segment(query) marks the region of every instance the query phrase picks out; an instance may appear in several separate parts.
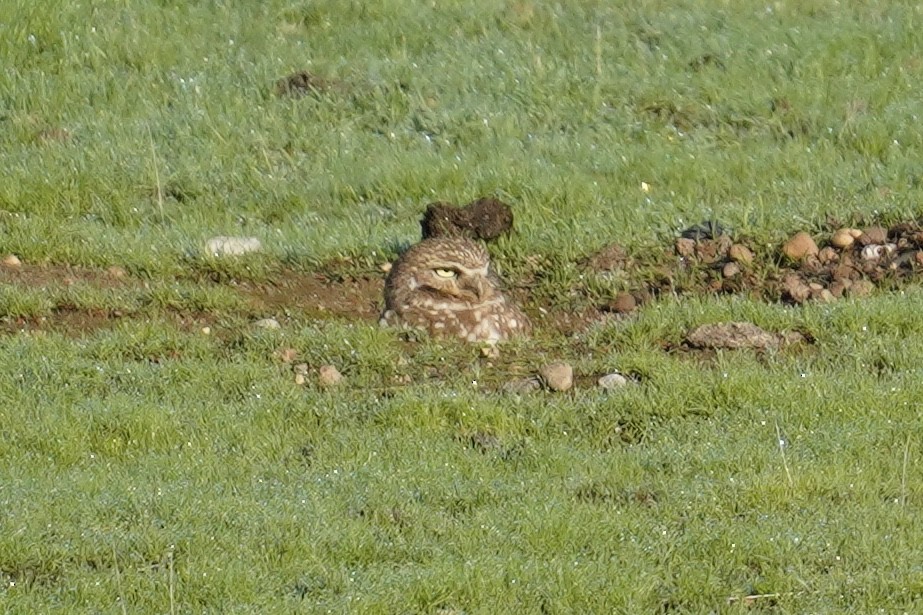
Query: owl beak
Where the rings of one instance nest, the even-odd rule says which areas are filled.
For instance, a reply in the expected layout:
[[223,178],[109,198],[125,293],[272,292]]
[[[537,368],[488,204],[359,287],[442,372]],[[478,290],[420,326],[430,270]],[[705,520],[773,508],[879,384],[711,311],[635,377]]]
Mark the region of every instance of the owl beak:
[[481,276],[476,276],[474,286],[474,291],[477,296],[479,301],[483,300],[486,295],[487,285],[486,287],[487,282],[485,278]]
[[485,278],[479,275],[471,275],[465,282],[463,286],[464,289],[472,293],[476,296],[477,301],[481,301],[487,293],[487,282]]

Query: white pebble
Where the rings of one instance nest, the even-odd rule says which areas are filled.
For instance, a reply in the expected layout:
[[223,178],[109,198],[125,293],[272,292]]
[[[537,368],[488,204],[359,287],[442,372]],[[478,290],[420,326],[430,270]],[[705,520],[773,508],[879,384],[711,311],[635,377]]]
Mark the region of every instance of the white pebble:
[[269,330],[277,330],[281,328],[280,323],[276,319],[272,318],[265,318],[257,321],[254,324],[256,327]]
[[610,390],[620,388],[626,386],[629,382],[628,378],[617,372],[613,372],[600,377],[597,382],[599,387],[606,390]]
[[262,245],[259,239],[255,237],[245,237],[217,236],[210,239],[206,242],[206,252],[214,256],[237,256],[262,251]]

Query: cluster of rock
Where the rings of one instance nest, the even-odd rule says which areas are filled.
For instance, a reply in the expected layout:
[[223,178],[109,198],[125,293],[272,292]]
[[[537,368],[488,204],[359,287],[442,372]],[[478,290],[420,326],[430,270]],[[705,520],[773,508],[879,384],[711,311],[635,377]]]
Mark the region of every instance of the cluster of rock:
[[813,237],[800,231],[783,244],[781,251],[784,257],[797,265],[797,269],[784,274],[782,278],[783,297],[795,303],[803,303],[810,300],[833,301],[844,296],[864,296],[869,294],[878,282],[890,275],[897,276],[923,267],[923,231],[911,224],[899,224],[889,229],[879,226],[873,226],[862,229],[842,228],[836,230],[818,246]]

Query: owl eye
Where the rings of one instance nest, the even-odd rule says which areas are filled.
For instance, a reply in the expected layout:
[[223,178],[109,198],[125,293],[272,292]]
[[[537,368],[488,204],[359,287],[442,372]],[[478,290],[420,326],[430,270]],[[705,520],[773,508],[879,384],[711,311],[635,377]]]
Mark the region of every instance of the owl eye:
[[456,277],[457,273],[451,269],[437,268],[435,271],[436,275],[441,278],[447,278],[445,279]]

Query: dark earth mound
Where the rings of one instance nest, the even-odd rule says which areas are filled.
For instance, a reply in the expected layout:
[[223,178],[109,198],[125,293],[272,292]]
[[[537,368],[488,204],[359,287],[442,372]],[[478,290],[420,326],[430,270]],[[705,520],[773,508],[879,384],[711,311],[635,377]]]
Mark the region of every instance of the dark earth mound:
[[447,202],[435,202],[428,205],[421,221],[422,235],[424,239],[441,236],[462,236],[474,239],[491,240],[511,231],[513,224],[513,214],[510,206],[496,199],[487,197],[476,200],[463,207],[457,207]]

